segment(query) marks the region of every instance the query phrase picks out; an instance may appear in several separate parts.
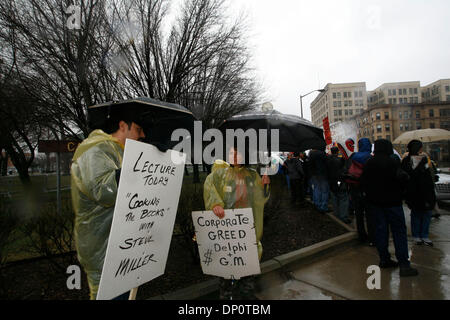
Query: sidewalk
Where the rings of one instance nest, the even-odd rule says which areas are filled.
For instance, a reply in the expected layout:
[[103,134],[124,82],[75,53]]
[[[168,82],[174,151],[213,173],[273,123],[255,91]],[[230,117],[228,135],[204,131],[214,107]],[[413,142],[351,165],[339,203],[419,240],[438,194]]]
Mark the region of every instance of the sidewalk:
[[[371,274],[366,274],[367,266],[379,264],[376,248],[355,244],[335,250],[329,253],[264,275],[259,278],[258,285],[259,289],[257,295],[261,300],[340,300],[352,299],[361,300],[408,300],[412,299],[423,300],[427,299],[444,300],[450,299],[450,216],[446,210],[440,211],[443,215],[438,219],[432,219],[430,230],[430,237],[434,242],[434,247],[418,246],[412,242],[410,230],[410,211],[405,207],[405,214],[408,230],[409,248],[412,266],[419,270],[419,276],[408,278],[399,278],[399,268],[391,269],[381,269],[381,290],[368,290],[366,283]],[[395,260],[395,251],[391,239],[390,246],[390,252]]]

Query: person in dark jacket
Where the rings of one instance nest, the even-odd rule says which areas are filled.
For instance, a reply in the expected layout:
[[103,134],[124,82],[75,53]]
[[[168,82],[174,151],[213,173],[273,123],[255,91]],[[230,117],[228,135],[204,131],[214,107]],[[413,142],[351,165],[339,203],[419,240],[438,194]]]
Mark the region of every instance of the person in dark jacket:
[[317,210],[321,213],[326,213],[328,210],[329,190],[328,179],[327,163],[326,162],[327,156],[324,150],[312,150],[309,155],[310,161],[311,176],[312,188],[312,199],[315,206]]
[[331,147],[331,155],[327,158],[328,180],[330,191],[330,195],[333,203],[334,211],[335,216],[345,223],[349,225],[352,221],[349,219],[348,214],[349,198],[348,196],[347,185],[345,182],[346,177],[344,172],[346,172],[345,167],[346,164],[344,159],[338,156],[339,152],[339,148],[335,147]]
[[432,215],[432,211],[436,204],[436,196],[434,188],[434,183],[427,156],[423,152],[423,143],[417,140],[412,140],[407,146],[409,154],[402,160],[402,169],[408,173],[410,178],[406,194],[406,202],[411,211],[411,229],[414,240],[417,245],[425,244],[429,246],[433,246],[432,241],[428,238],[430,224]]
[[[354,209],[359,240],[363,243],[368,242],[370,246],[374,246],[375,240],[375,224],[373,215],[370,210],[370,207],[365,200],[365,197],[361,187],[359,178],[353,178],[348,182],[350,196]],[[371,157],[372,145],[369,139],[365,138],[361,138],[358,142],[358,152],[353,153],[349,159],[347,165],[347,171],[354,162],[364,167],[367,162]],[[366,229],[366,223],[367,225],[367,232]]]
[[298,199],[302,204],[304,200],[303,183],[304,173],[303,169],[302,164],[299,158],[299,153],[294,153],[291,157],[291,154],[288,159],[284,162],[290,182],[291,202],[295,204]]
[[310,167],[311,167],[309,158],[305,152],[301,152],[303,153],[300,153],[300,160],[302,161],[302,165],[304,173],[304,181],[303,187],[305,192],[305,196],[309,195],[308,196],[312,199],[311,175],[311,171]]
[[[402,196],[405,188],[405,175],[401,175],[400,160],[394,157],[392,143],[384,139],[375,141],[374,157],[368,160],[363,170],[361,178],[361,185],[366,195],[366,199],[370,204],[375,218],[376,226],[375,242],[379,255],[381,268],[388,268],[400,266],[400,277],[413,276],[417,275],[418,271],[410,266],[408,251],[407,232],[404,213]],[[395,252],[398,262],[391,260],[391,256],[388,250],[389,242],[389,229],[390,227],[394,240]]]

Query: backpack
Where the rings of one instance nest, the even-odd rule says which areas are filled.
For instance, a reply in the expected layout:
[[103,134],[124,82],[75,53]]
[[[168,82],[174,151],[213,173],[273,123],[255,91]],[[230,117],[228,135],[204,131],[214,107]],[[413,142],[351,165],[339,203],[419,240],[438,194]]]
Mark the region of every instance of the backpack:
[[352,160],[351,166],[349,167],[347,175],[348,179],[345,182],[351,185],[359,186],[360,182],[360,178],[363,172],[364,165],[358,162]]

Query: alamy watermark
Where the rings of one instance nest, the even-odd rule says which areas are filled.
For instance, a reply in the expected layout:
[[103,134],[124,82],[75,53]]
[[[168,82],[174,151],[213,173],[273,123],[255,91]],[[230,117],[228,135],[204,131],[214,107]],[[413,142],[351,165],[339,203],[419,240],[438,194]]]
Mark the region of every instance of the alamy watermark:
[[375,265],[372,265],[367,268],[366,273],[370,275],[366,282],[366,285],[369,290],[381,290],[381,270],[379,266]]
[[[270,151],[279,151],[279,129],[270,130],[264,129],[249,129],[245,131],[242,129],[229,129],[225,130],[225,138],[223,132],[217,129],[208,129],[203,133],[201,121],[194,121],[194,134],[193,139],[188,129],[177,129],[172,133],[171,140],[178,143],[172,150],[186,154],[186,162],[189,164],[207,164],[212,165],[218,159],[233,160],[228,158],[230,150],[235,146],[238,155],[236,164],[264,165],[265,167],[261,169],[261,174],[274,175],[278,172],[278,163],[272,163],[273,159],[269,155],[269,136],[270,138]],[[177,164],[181,163],[183,159],[173,152],[171,160]]]

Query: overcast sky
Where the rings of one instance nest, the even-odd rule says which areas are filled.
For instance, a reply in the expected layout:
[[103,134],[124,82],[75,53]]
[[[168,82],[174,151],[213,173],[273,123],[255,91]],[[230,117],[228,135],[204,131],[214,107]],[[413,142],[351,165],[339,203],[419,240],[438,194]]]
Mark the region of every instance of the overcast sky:
[[[236,12],[243,10],[248,14],[249,20],[251,45],[254,51],[254,61],[258,75],[267,90],[267,94],[276,109],[282,112],[300,115],[300,95],[323,87],[328,83],[365,82],[369,91],[386,82],[409,81],[421,81],[422,86],[443,78],[450,78],[450,0],[390,0],[384,1],[332,0],[328,1],[284,0],[229,0],[230,8]],[[303,99],[304,118],[311,119],[309,104],[318,95],[314,93]]]

